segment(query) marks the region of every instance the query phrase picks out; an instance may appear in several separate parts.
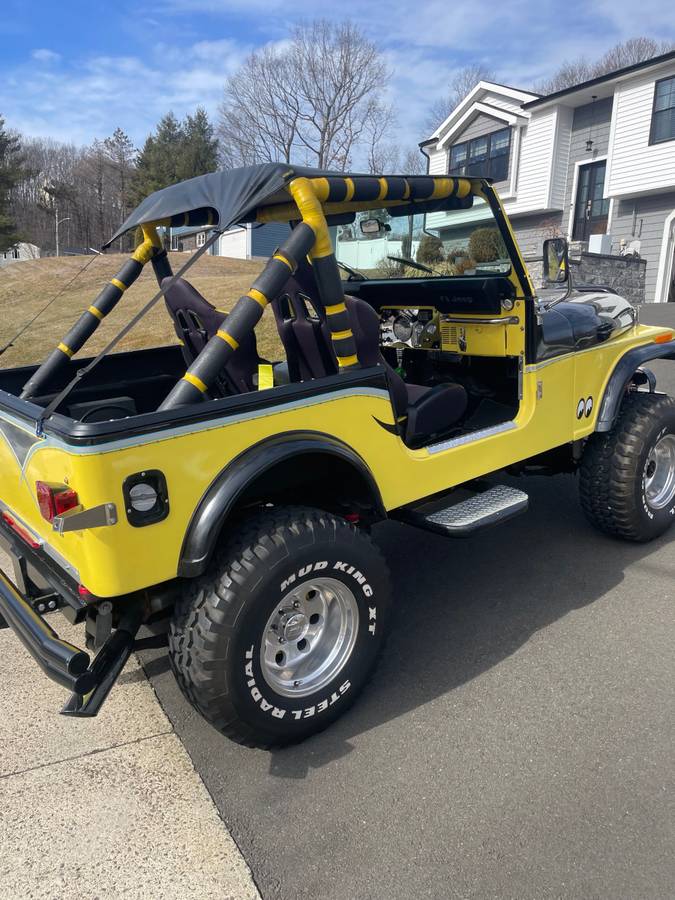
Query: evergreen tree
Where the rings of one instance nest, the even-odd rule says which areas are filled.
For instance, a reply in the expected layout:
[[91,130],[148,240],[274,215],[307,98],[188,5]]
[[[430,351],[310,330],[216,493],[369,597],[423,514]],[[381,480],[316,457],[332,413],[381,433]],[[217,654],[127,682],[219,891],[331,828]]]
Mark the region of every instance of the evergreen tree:
[[202,108],[198,108],[194,115],[189,115],[180,122],[171,111],[161,119],[154,133],[148,136],[138,158],[133,184],[134,199],[137,203],[153,191],[195,176],[215,171],[217,167],[217,144],[207,114]]
[[14,246],[20,239],[20,235],[10,214],[10,191],[24,179],[24,162],[19,139],[4,129],[5,124],[4,119],[0,115],[0,251],[6,250]]
[[173,113],[169,112],[159,122],[155,132],[148,136],[139,155],[134,179],[133,190],[135,202],[139,202],[146,196],[154,191],[175,183],[181,180],[180,168],[182,152],[185,142],[185,131]]
[[218,165],[218,145],[214,135],[214,130],[204,109],[200,106],[193,116],[187,115],[183,124],[184,140],[183,151],[181,155],[180,174],[182,180],[215,171]]

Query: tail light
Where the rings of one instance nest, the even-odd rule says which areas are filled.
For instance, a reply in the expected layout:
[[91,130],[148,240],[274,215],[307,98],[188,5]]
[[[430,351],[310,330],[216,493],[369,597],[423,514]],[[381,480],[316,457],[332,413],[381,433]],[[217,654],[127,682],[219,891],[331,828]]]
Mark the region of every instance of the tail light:
[[36,481],[36,488],[38,503],[41,514],[45,520],[52,522],[54,518],[78,506],[79,502],[77,493],[66,485],[54,484],[41,481]]

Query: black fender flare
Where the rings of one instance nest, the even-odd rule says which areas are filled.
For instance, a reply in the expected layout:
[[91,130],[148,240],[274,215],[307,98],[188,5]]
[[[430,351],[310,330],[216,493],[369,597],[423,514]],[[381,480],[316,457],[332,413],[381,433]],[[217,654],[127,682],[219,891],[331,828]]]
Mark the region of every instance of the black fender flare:
[[310,432],[295,432],[269,438],[249,448],[234,459],[218,474],[198,503],[190,521],[180,554],[177,574],[182,577],[195,577],[205,570],[228,516],[246,490],[264,473],[276,465],[293,457],[309,453],[331,455],[351,465],[362,477],[370,493],[377,513],[385,519],[386,511],[374,475],[362,457],[346,444],[329,435]]
[[636,371],[646,362],[662,358],[675,360],[675,339],[662,344],[652,343],[629,350],[617,363],[607,385],[603,396],[595,430],[599,432],[609,432],[615,424],[624,395]]

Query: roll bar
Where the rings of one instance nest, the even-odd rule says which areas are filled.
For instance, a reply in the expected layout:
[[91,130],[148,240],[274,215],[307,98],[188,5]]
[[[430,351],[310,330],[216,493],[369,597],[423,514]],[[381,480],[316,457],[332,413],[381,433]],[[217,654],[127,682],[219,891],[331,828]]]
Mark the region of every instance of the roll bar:
[[21,399],[28,399],[40,394],[53,379],[65,368],[74,354],[78,352],[99,326],[104,318],[114,309],[126,290],[137,280],[147,262],[153,260],[158,279],[172,273],[163,247],[154,225],[142,225],[143,240],[119,271],[101,291],[94,301],[65,336],[25,385],[21,394]]

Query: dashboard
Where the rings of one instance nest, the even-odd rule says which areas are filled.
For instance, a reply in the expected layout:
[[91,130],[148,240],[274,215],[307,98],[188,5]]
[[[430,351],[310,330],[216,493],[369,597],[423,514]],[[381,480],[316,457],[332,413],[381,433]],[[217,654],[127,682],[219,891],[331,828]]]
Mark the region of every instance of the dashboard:
[[431,308],[382,308],[380,312],[380,342],[382,346],[399,349],[441,349],[440,317],[437,311]]
[[383,348],[423,350],[439,350],[455,354],[498,357],[509,355],[518,355],[522,346],[522,327],[518,315],[508,315],[512,307],[507,307],[502,315],[492,317],[445,314],[433,307],[387,306],[380,308],[380,343]]

